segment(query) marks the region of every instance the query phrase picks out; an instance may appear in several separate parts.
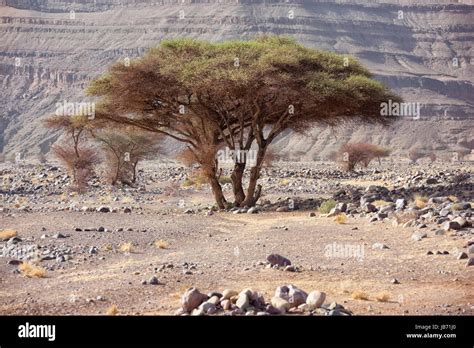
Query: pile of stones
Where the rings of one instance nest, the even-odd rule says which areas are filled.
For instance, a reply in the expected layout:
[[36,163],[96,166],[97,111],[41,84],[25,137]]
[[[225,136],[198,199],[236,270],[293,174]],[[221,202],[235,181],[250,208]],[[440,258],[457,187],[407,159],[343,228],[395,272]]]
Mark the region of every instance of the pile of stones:
[[239,292],[229,289],[225,289],[222,293],[218,292],[211,292],[206,295],[202,293],[196,288],[190,288],[184,293],[181,299],[181,303],[182,307],[176,311],[175,315],[191,315],[195,316],[208,315],[244,315],[249,316],[253,315],[260,316],[292,314],[309,315],[348,316],[353,314],[341,305],[334,302],[325,305],[326,296],[325,292],[315,291],[308,293],[291,284],[278,286],[274,295],[269,302],[266,302],[262,294],[251,289],[245,289]]

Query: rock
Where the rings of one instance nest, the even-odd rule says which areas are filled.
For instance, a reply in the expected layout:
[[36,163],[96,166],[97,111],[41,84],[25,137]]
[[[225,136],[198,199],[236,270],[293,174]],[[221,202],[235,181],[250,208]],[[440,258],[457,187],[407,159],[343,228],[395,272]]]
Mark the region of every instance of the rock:
[[129,207],[125,207],[123,211],[125,213],[131,213],[132,211],[133,210]]
[[258,208],[254,206],[252,207],[247,210],[247,214],[257,214],[258,212]]
[[231,306],[231,301],[227,299],[220,301],[220,303],[221,305],[224,310],[230,310]]
[[428,255],[433,255],[433,252],[431,251],[429,251],[425,254]]
[[282,314],[282,311],[281,311],[273,306],[274,305],[267,305],[265,310],[268,314],[273,315],[277,315]]
[[291,265],[291,261],[284,257],[278,254],[272,254],[267,257],[267,261],[273,266],[276,265],[280,266],[284,266]]
[[375,207],[376,206],[370,203],[367,203],[363,205],[362,208],[364,212],[369,213],[373,212],[377,212],[377,208]]
[[225,289],[222,294],[222,300],[230,299],[232,297],[238,295],[238,292],[233,290],[227,289]]
[[302,290],[292,285],[289,285],[288,288],[289,288],[288,297],[288,301],[290,305],[290,308],[297,307],[302,304],[306,302],[307,298],[308,295]]
[[284,207],[278,207],[276,210],[276,212],[289,212],[290,210],[290,208],[286,206],[282,206]]
[[97,254],[98,252],[98,248],[94,246],[92,246],[89,250],[89,254]]
[[291,265],[287,266],[285,266],[284,271],[292,272],[296,272],[297,270],[295,266]]
[[211,296],[207,302],[211,303],[215,305],[216,305],[220,302],[220,298],[217,296]]
[[474,258],[469,258],[466,264],[466,267],[473,266],[474,264]]
[[250,302],[249,297],[247,294],[248,293],[240,293],[236,302],[236,306],[242,310],[244,310],[244,311],[250,306]]
[[213,291],[207,294],[207,295],[209,298],[216,297],[219,299],[221,299],[223,295],[222,294],[218,292]]
[[450,209],[446,208],[442,209],[439,212],[439,216],[442,217],[447,217],[450,213],[451,212]]
[[399,279],[393,278],[391,281],[392,284],[399,284],[401,283],[397,280]]
[[194,288],[191,288],[186,291],[182,297],[181,301],[182,307],[185,312],[190,312],[194,309],[198,307],[201,303],[207,300],[207,296],[204,294],[200,293],[198,289]]
[[156,276],[152,276],[148,282],[151,285],[159,285],[160,283],[157,277]]
[[460,252],[457,257],[458,260],[465,259],[469,258],[468,257],[468,255],[464,252]]
[[324,302],[326,298],[326,294],[323,292],[317,291],[313,291],[308,294],[306,301],[307,306],[308,305],[311,310],[314,309],[321,307],[321,306]]
[[337,208],[335,207],[330,210],[330,211],[327,215],[327,217],[333,217],[341,213],[341,211]]
[[469,254],[474,254],[474,245],[469,245],[468,250],[467,250]]
[[427,234],[422,232],[416,232],[412,234],[411,238],[415,241],[421,241],[422,239],[427,237]]
[[275,308],[281,312],[279,313],[284,313],[288,310],[290,309],[290,303],[281,297],[275,296],[271,298],[271,305]]
[[397,210],[402,210],[407,204],[406,200],[404,199],[397,199],[395,203],[395,206]]
[[112,210],[109,207],[105,206],[99,206],[97,209],[98,212],[107,213],[108,213]]
[[343,202],[339,203],[337,203],[335,207],[335,208],[339,210],[339,212],[346,212],[347,210],[347,204]]
[[457,230],[461,229],[461,227],[459,223],[455,221],[448,221],[444,223],[442,228],[446,231],[451,230]]
[[24,262],[20,260],[9,260],[7,263],[8,265],[12,265],[17,266],[22,264]]
[[441,230],[437,230],[435,233],[435,235],[444,235],[446,232],[444,230],[440,229]]
[[57,239],[62,239],[66,238],[66,236],[60,233],[58,233],[54,235],[51,237]]
[[430,185],[437,184],[438,182],[436,178],[429,178],[426,180],[426,184]]
[[198,308],[200,311],[201,309],[204,314],[214,314],[216,311],[217,313],[217,308],[215,304],[208,302],[203,302]]
[[316,215],[316,213],[314,212],[310,212],[309,217],[315,217]]
[[466,227],[468,224],[467,220],[460,216],[457,217],[452,220],[452,222],[455,222],[459,224],[460,228]]
[[375,243],[372,245],[372,249],[377,249],[381,250],[384,249],[388,249],[390,248],[386,245],[382,243]]

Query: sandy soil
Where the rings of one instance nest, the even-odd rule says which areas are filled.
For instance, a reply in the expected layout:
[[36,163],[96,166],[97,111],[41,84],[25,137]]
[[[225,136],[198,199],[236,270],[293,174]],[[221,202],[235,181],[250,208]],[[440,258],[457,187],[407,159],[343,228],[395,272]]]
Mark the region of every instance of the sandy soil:
[[[327,301],[337,301],[357,315],[392,314],[449,314],[474,315],[473,269],[465,267],[465,260],[456,260],[456,251],[461,250],[466,243],[467,237],[439,236],[429,229],[427,238],[415,243],[410,237],[414,229],[397,227],[381,222],[369,223],[363,218],[349,218],[345,224],[338,224],[327,217],[310,217],[308,212],[244,214],[218,213],[208,217],[204,213],[186,214],[181,210],[171,214],[162,212],[167,203],[166,198],[162,204],[147,207],[142,214],[107,213],[89,212],[20,213],[13,217],[2,216],[2,226],[16,228],[21,239],[45,243],[39,236],[60,232],[68,237],[64,239],[47,239],[48,244],[88,247],[95,246],[100,250],[97,254],[80,253],[64,264],[64,269],[48,271],[45,278],[28,278],[12,272],[17,268],[2,261],[0,265],[0,314],[52,315],[57,314],[104,314],[111,305],[116,305],[120,314],[140,315],[173,314],[179,306],[179,297],[190,286],[198,287],[202,292],[221,291],[227,288],[239,290],[249,287],[262,292],[268,301],[278,285],[291,283],[306,291],[319,290],[327,293]],[[287,272],[256,265],[272,253],[283,255],[302,268],[301,272]],[[332,244],[364,246],[363,259],[330,257],[325,256],[325,248]],[[75,227],[85,228],[102,226],[113,232],[76,232]],[[119,250],[120,245],[126,242],[134,243],[133,252],[128,254]],[[142,281],[153,276],[157,276],[162,285],[142,285]],[[353,299],[351,295],[356,291],[364,291],[368,296],[368,300]],[[162,239],[168,243],[167,249],[158,249],[152,242]],[[374,250],[371,245],[378,242],[386,244],[390,249]],[[375,299],[381,292],[389,295],[388,302],[380,302]],[[184,262],[195,265],[190,274],[184,274]],[[162,264],[173,264],[173,268],[155,271]],[[438,251],[448,251],[450,255],[436,255]],[[401,284],[391,284],[393,277]],[[124,228],[123,232],[115,231],[120,227]],[[435,255],[426,255],[430,249]]]

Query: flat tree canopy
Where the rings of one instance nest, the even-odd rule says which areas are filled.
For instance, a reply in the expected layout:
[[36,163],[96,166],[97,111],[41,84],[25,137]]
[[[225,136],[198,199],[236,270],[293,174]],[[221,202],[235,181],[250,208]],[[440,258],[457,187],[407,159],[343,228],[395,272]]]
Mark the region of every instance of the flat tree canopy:
[[150,49],[145,56],[126,64],[119,62],[110,67],[109,71],[92,82],[88,90],[90,94],[101,97],[100,105],[96,109],[96,118],[117,123],[132,125],[154,132],[165,134],[186,144],[203,167],[211,185],[218,205],[223,208],[226,202],[218,181],[218,164],[215,158],[216,151],[222,146],[247,150],[253,146],[257,148],[257,164],[251,168],[249,185],[245,193],[242,186],[242,179],[246,163],[235,163],[232,180],[236,205],[254,205],[260,196],[260,189],[257,182],[266,151],[270,143],[282,132],[288,129],[304,133],[316,125],[328,125],[335,126],[349,122],[387,124],[387,119],[380,116],[381,103],[402,101],[384,86],[371,78],[371,74],[353,58],[307,48],[290,39],[272,36],[264,36],[251,41],[234,41],[215,43],[185,39],[163,41],[158,47]]

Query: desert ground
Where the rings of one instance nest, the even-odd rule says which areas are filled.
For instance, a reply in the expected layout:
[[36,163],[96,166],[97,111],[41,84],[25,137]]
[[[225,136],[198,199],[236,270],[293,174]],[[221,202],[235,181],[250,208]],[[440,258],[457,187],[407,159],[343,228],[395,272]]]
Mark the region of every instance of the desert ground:
[[[278,287],[290,284],[307,293],[317,290],[326,294],[322,310],[316,311],[303,306],[292,306],[283,312],[290,315],[328,315],[324,308],[344,308],[344,313],[356,315],[474,315],[473,229],[472,224],[473,185],[472,164],[464,163],[414,165],[385,163],[351,174],[341,172],[328,163],[277,163],[263,171],[261,179],[264,195],[255,209],[215,210],[208,185],[184,185],[190,170],[175,163],[150,163],[143,164],[137,188],[112,188],[93,183],[88,193],[76,194],[68,191],[69,177],[60,167],[50,164],[1,164],[0,231],[7,232],[0,244],[0,315],[103,315],[109,313],[124,315],[182,315],[182,295],[191,287],[205,294],[234,290],[252,289],[269,305]],[[265,310],[235,306],[239,296],[233,296],[229,310],[215,309],[215,315],[262,314]],[[291,266],[278,266],[266,259],[272,254],[278,254],[291,261]],[[358,254],[327,253],[334,246],[348,246]],[[338,202],[328,214],[319,207],[330,198]],[[224,184],[226,196],[231,200],[230,184]],[[207,314],[195,309],[190,314]]]

